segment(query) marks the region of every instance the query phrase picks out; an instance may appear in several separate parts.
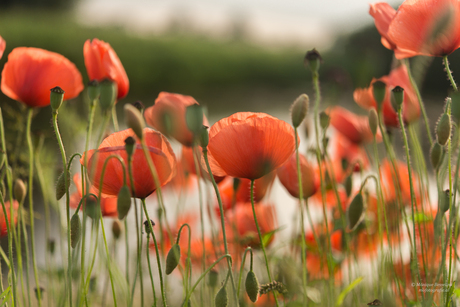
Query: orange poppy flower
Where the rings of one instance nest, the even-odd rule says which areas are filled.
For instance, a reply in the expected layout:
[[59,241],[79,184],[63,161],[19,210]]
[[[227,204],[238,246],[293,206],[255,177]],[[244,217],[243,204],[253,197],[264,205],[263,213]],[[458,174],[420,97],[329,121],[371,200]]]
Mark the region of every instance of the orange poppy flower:
[[386,95],[383,104],[383,114],[385,125],[396,127],[399,127],[399,123],[397,115],[391,104],[391,90],[397,86],[404,88],[404,97],[402,110],[403,118],[406,123],[410,123],[418,119],[420,115],[420,109],[418,100],[414,90],[409,79],[406,66],[402,65],[391,71],[390,75],[377,79],[372,79],[370,87],[363,89],[356,89],[354,92],[354,99],[357,104],[366,109],[376,108],[376,102],[373,95],[373,89],[372,85],[377,81],[385,82],[386,86]]
[[[339,133],[346,137],[350,141],[356,144],[368,143],[373,142],[374,138],[369,125],[369,120],[368,116],[360,116],[351,112],[346,109],[339,106],[334,106],[336,107],[328,108],[326,111],[330,118],[330,123],[337,131]],[[381,135],[379,131],[376,135],[376,141],[379,142],[381,141]]]
[[[400,190],[402,198],[403,204],[410,204],[411,200],[410,188],[410,184],[407,165],[401,161],[397,161],[396,169],[396,174],[390,162],[386,158],[381,164],[380,173],[381,171],[380,179],[382,183],[381,185],[384,196],[385,201],[388,202],[396,200],[397,196],[397,190]],[[418,203],[421,197],[419,191],[418,184],[417,186],[418,179],[416,175],[412,169],[412,174],[413,176],[412,180],[414,187],[414,191],[415,195],[416,203]],[[397,186],[397,182],[394,178],[398,178],[399,186]]]
[[126,96],[129,90],[129,81],[123,65],[115,52],[109,43],[94,38],[92,41],[88,40],[85,42],[83,51],[85,64],[89,78],[92,80],[102,81],[104,79],[109,79],[116,83],[118,88],[117,99],[120,99]]
[[[351,142],[345,137],[340,134],[336,134],[333,138],[330,146],[334,151],[332,155],[332,159],[341,161],[344,160],[351,166],[354,172],[360,172],[361,168],[366,169],[369,167],[369,162],[367,153],[363,147]],[[347,168],[343,169],[345,172],[349,169]]]
[[6,47],[6,43],[4,39],[0,36],[0,59],[1,59],[3,54]]
[[401,59],[419,55],[432,56],[443,56],[451,53],[460,47],[460,2],[455,0],[407,0],[396,11],[385,3],[379,3],[371,6],[370,13],[375,19],[377,28],[382,36],[382,42],[385,47],[394,50],[397,59]]
[[[100,205],[102,216],[109,217],[118,217],[117,206],[117,197],[109,197],[101,196]],[[82,197],[81,175],[77,173],[73,178],[74,183],[77,189],[77,191],[70,196],[70,201],[69,206],[74,209],[77,208]],[[93,187],[90,187],[89,193],[95,194],[97,196],[99,191]],[[91,200],[95,201],[95,199],[90,196],[90,202]],[[83,205],[80,209],[81,210],[83,209]]]
[[[297,154],[293,153],[287,162],[277,169],[277,174],[279,179],[282,184],[291,195],[296,198],[300,198],[299,191],[298,177],[297,166],[297,162],[296,155]],[[306,199],[315,194],[319,186],[319,179],[316,175],[314,168],[312,166],[307,160],[303,154],[299,154],[300,166],[300,170],[302,182],[303,198]]]
[[[7,213],[7,219],[5,219],[3,208],[0,207],[0,237],[6,236],[8,232],[7,231],[7,221],[9,224],[10,218],[10,203],[11,202],[7,201],[5,202],[5,206]],[[19,207],[19,203],[15,200],[13,202],[13,211],[14,219],[13,223],[16,224],[17,220],[17,211]]]
[[[233,207],[237,203],[243,203],[251,201],[250,194],[250,187],[251,181],[247,179],[238,179],[240,180],[238,188],[235,195],[233,183],[235,179],[231,177],[226,177],[219,185],[219,190],[221,197],[224,209],[229,209]],[[254,201],[258,202],[262,200],[272,185],[276,176],[276,172],[272,172],[260,178],[255,180],[254,185]],[[218,215],[221,213],[217,210]]]
[[[184,170],[187,172],[191,174],[197,175],[196,172],[196,168],[193,155],[193,151],[192,147],[182,146],[181,159],[182,164],[183,162]],[[210,180],[210,178],[207,172],[203,167],[203,164],[200,163],[199,168],[200,173],[200,177]],[[225,176],[219,176],[213,175],[214,179],[216,183],[220,183],[222,181],[227,177]],[[201,148],[197,147],[195,149],[195,154],[196,152],[198,158],[198,162],[202,161],[201,160]]]
[[211,127],[209,133],[209,140],[208,151],[211,168],[214,175],[221,176],[228,175],[233,177],[244,178],[252,180],[257,179],[276,169],[286,162],[295,150],[294,130],[290,125],[283,121],[264,113],[240,112],[220,120]]
[[[103,194],[113,195],[117,195],[124,183],[122,164],[116,159],[110,159],[107,165],[102,185],[100,187],[100,182],[102,170],[105,160],[111,155],[119,155],[123,160],[127,168],[128,161],[124,141],[129,136],[136,138],[136,148],[132,158],[132,167],[134,187],[134,193],[133,197],[140,198],[144,198],[148,196],[158,188],[155,183],[140,143],[131,128],[111,134],[103,141],[97,150],[88,151],[88,163],[87,168],[90,174],[94,173],[90,179],[93,185],[97,189],[101,189]],[[175,174],[176,170],[176,158],[171,146],[165,137],[160,133],[149,128],[144,128],[144,137],[153,162],[156,169],[161,186],[169,182]],[[131,187],[127,169],[126,170],[126,184]],[[79,161],[83,164],[85,160],[85,154]]]
[[[193,97],[165,92],[161,92],[155,101],[154,105],[146,109],[144,113],[146,121],[148,124],[167,136],[175,139],[185,146],[191,147],[193,138],[192,132],[188,129],[185,116],[187,107],[193,105],[198,105],[198,103]],[[208,125],[207,119],[205,117],[202,124]]]
[[65,91],[64,100],[75,98],[83,90],[82,77],[75,65],[66,58],[60,54],[37,48],[18,47],[14,49],[8,56],[8,60],[4,67],[2,72],[1,89],[4,94],[12,99],[19,101],[30,107],[44,107],[50,105],[50,89],[59,86]]

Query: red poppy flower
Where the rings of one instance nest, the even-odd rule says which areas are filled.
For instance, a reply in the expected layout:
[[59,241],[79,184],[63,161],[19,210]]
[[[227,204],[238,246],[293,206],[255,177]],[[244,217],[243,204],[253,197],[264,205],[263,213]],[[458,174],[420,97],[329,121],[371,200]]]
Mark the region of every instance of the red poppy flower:
[[[8,227],[6,223],[10,221],[10,203],[11,202],[7,201],[5,202],[5,206],[7,213],[7,219],[5,219],[3,208],[0,207],[0,237],[6,236],[8,232],[7,231],[7,227]],[[17,220],[17,211],[19,207],[19,203],[15,200],[13,202],[13,211],[14,219],[13,223],[16,224]]]
[[[117,206],[117,197],[108,197],[102,196],[100,200],[100,205],[102,216],[109,217],[118,217]],[[81,176],[80,174],[75,174],[73,178],[74,183],[77,189],[77,191],[70,196],[70,201],[69,206],[74,209],[77,208],[82,197],[82,193]],[[97,196],[99,191],[93,187],[90,187],[89,193],[95,194]],[[90,201],[95,201],[95,199],[90,196]],[[82,210],[83,206],[79,209]]]
[[[345,137],[340,134],[336,134],[332,139],[330,146],[334,151],[332,155],[332,159],[336,160],[341,161],[345,160],[348,164],[348,165],[352,165],[352,170],[355,172],[360,172],[361,168],[366,169],[369,167],[369,162],[367,154],[364,147],[351,142]],[[345,169],[341,169],[346,172],[349,168],[347,166]]]
[[129,81],[123,65],[115,52],[109,43],[94,38],[92,41],[88,40],[85,42],[83,51],[85,64],[89,78],[93,80],[101,81],[106,78],[116,82],[118,90],[117,99],[120,99],[126,96],[129,90]]
[[363,89],[356,89],[354,92],[354,99],[357,104],[366,109],[376,108],[376,102],[373,95],[373,83],[380,80],[386,84],[386,95],[383,104],[383,114],[385,125],[396,127],[398,127],[399,123],[397,115],[391,104],[391,90],[398,85],[404,89],[404,97],[402,109],[403,118],[406,123],[410,123],[418,119],[420,115],[420,108],[418,100],[414,90],[409,79],[406,66],[402,65],[397,68],[392,70],[390,74],[379,79],[372,79],[370,87]]
[[[408,172],[407,164],[401,161],[397,161],[396,168],[396,174],[390,162],[386,159],[382,161],[380,171],[380,179],[382,183],[381,185],[384,196],[386,202],[390,202],[396,200],[397,196],[397,190],[401,191],[402,201],[406,204],[411,204],[410,184]],[[417,204],[421,198],[419,191],[418,184],[417,186],[418,179],[416,175],[412,169],[412,182],[414,186],[414,190],[416,202]],[[399,187],[397,184],[399,181]],[[396,182],[396,178],[398,179]]]
[[[187,107],[193,105],[198,105],[198,103],[193,97],[165,92],[161,92],[155,101],[154,105],[146,109],[144,113],[146,121],[149,125],[155,128],[162,133],[175,139],[185,146],[189,147],[192,145],[193,135],[189,129],[188,129],[185,116]],[[207,119],[205,117],[202,124],[208,125]]]
[[0,36],[0,59],[1,59],[3,54],[6,47],[6,43],[4,39]]
[[228,175],[233,177],[244,178],[252,180],[257,179],[276,169],[286,162],[293,152],[295,148],[294,131],[290,125],[283,121],[264,113],[240,112],[220,120],[211,127],[209,133],[209,140],[208,151],[211,168],[214,175],[221,176]]
[[[297,165],[296,154],[294,153],[286,163],[277,169],[278,178],[282,184],[293,197],[299,198],[299,191],[298,178]],[[316,177],[315,170],[312,166],[307,160],[303,154],[299,154],[300,165],[300,169],[302,180],[303,198],[308,198],[314,194],[319,186],[319,179]]]
[[[90,179],[93,185],[97,189],[102,189],[102,193],[110,195],[118,195],[118,193],[123,186],[123,167],[117,159],[110,159],[107,165],[102,185],[100,186],[101,175],[104,162],[110,155],[119,155],[123,160],[126,167],[128,162],[124,141],[129,136],[136,138],[136,148],[132,158],[132,166],[134,186],[134,193],[133,197],[144,198],[151,194],[158,188],[155,183],[140,143],[131,129],[127,129],[110,135],[103,141],[97,150],[88,151],[88,164],[87,168],[90,174],[94,173]],[[160,133],[148,128],[144,128],[144,137],[151,157],[156,169],[161,186],[169,182],[175,174],[176,170],[176,157],[167,139]],[[126,169],[126,184],[131,187],[130,181],[128,175],[128,169]],[[84,154],[80,161],[83,164],[85,160]]]
[[82,77],[75,65],[66,58],[60,54],[37,48],[18,47],[14,49],[8,56],[8,60],[4,67],[2,72],[1,89],[4,94],[12,99],[19,101],[30,107],[43,107],[50,104],[50,89],[59,86],[65,91],[64,100],[75,98],[83,90]]
[[395,11],[385,3],[378,3],[371,6],[370,13],[375,19],[377,28],[382,36],[382,42],[385,47],[394,50],[397,59],[401,59],[411,57],[418,55],[433,56],[443,56],[451,53],[460,47],[460,2],[456,0],[407,0]]

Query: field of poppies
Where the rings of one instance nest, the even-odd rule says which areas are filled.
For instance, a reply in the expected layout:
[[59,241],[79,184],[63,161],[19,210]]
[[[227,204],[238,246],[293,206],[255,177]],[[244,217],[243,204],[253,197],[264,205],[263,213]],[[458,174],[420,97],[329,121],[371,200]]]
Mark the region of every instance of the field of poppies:
[[[321,97],[329,89],[320,87],[322,56],[315,48],[306,52],[304,64],[313,84],[292,101],[289,123],[265,113],[238,112],[211,124],[207,109],[190,96],[161,91],[152,105],[125,101],[130,88],[129,77],[110,43],[94,38],[83,43],[83,57],[89,82],[85,87],[80,70],[64,55],[34,47],[16,47],[4,55],[6,43],[0,36],[0,56],[8,57],[1,74],[1,92],[22,109],[27,122],[20,130],[4,124],[15,120],[0,112],[0,234],[7,243],[0,248],[0,302],[6,306],[425,306],[458,306],[460,290],[455,281],[459,273],[459,220],[457,196],[460,162],[459,145],[460,95],[447,57],[460,46],[460,0],[407,0],[396,10],[386,3],[371,4],[369,12],[374,19],[383,47],[394,52],[393,66],[387,75],[370,80],[367,88],[356,88],[352,96],[364,115],[358,115],[340,106],[326,106]],[[443,110],[433,131],[428,115],[413,71],[423,74],[412,57],[441,57],[450,89],[439,108]],[[37,112],[49,112],[61,159],[48,164],[45,136],[30,133]],[[74,121],[65,104],[82,95],[89,111],[84,135],[75,129],[62,135],[59,124]],[[276,186],[284,190],[284,199],[270,197]],[[285,222],[290,201],[295,203],[295,213]],[[118,119],[115,105],[123,104],[123,118]],[[35,227],[37,219],[46,221],[44,232]],[[48,173],[59,173],[56,183],[48,179]],[[19,139],[26,140],[26,153],[21,152]],[[423,148],[423,142],[431,145],[428,154]],[[80,149],[69,153],[69,143]],[[16,156],[26,154],[25,165]],[[43,214],[35,208],[44,206]],[[18,139],[10,142],[12,133]]]

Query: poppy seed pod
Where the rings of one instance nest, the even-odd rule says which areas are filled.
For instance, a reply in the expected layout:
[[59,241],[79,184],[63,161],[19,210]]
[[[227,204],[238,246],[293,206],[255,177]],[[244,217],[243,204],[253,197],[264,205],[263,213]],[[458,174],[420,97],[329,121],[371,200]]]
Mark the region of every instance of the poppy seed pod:
[[170,275],[178,265],[180,260],[180,256],[181,252],[180,247],[178,244],[174,244],[169,251],[167,256],[166,263],[166,269],[165,271],[167,275]]
[[125,149],[128,155],[128,157],[131,157],[133,155],[136,148],[135,146],[136,142],[134,138],[132,136],[128,136],[125,140]]
[[307,114],[309,105],[309,98],[306,94],[302,94],[294,101],[292,105],[290,110],[292,123],[295,128],[298,128],[301,124],[305,118]]
[[124,107],[125,120],[128,127],[132,129],[135,133],[138,138],[142,140],[143,138],[143,130],[145,126],[145,122],[143,117],[139,110],[135,107],[133,105],[127,104]]
[[107,111],[111,109],[112,108],[114,104],[116,99],[117,87],[116,83],[115,83],[108,79],[104,79],[104,80],[100,82],[100,97],[99,99],[101,108],[103,111]]
[[377,113],[375,109],[370,109],[369,114],[369,126],[373,135],[376,136],[378,125],[378,117]]
[[257,278],[254,272],[252,270],[248,272],[245,283],[246,292],[251,301],[255,303],[258,299],[259,295],[259,283]]
[[150,226],[149,223],[147,219],[143,224],[144,224],[144,228],[145,232],[149,235],[152,233],[150,229],[150,227],[151,226],[153,230],[153,228],[155,225],[155,224],[152,219],[151,221],[150,219]]
[[450,137],[451,133],[451,122],[450,115],[446,113],[443,113],[439,119],[437,123],[436,130],[437,141],[441,146],[445,146]]
[[325,130],[326,129],[329,127],[330,122],[330,118],[328,114],[326,112],[322,111],[319,115],[319,119],[321,128]]
[[208,146],[209,142],[209,138],[208,127],[203,125],[200,131],[199,138],[200,147],[205,148]]
[[304,63],[305,65],[310,67],[310,69],[313,73],[317,73],[319,69],[320,65],[322,61],[322,58],[319,52],[314,48],[306,53],[304,60]]
[[228,296],[226,288],[226,284],[224,284],[221,289],[220,289],[216,295],[215,300],[215,306],[218,307],[227,307],[228,305]]
[[20,203],[22,203],[26,195],[26,188],[24,182],[20,179],[16,179],[13,190],[16,200]]
[[64,94],[65,94],[64,90],[58,86],[54,87],[55,88],[50,89],[50,104],[53,111],[57,113],[57,111],[60,107],[62,104],[64,98]]
[[197,134],[198,136],[201,131],[203,124],[203,107],[197,104],[194,104],[187,107],[186,108],[185,116],[187,127],[196,137]]
[[88,83],[87,90],[88,95],[91,104],[95,102],[94,101],[98,99],[100,95],[100,88],[99,83],[97,80],[93,80]]
[[397,86],[392,90],[391,101],[392,105],[395,110],[395,111],[399,112],[403,104],[404,98],[404,90],[402,87],[398,86]]
[[377,81],[373,83],[372,87],[373,91],[373,95],[375,100],[377,104],[378,110],[381,110],[383,101],[385,100],[386,92],[386,83],[385,83],[381,81]]
[[70,223],[70,227],[71,243],[72,248],[75,248],[79,242],[80,241],[81,233],[81,222],[79,217],[78,214],[74,214],[71,219]]

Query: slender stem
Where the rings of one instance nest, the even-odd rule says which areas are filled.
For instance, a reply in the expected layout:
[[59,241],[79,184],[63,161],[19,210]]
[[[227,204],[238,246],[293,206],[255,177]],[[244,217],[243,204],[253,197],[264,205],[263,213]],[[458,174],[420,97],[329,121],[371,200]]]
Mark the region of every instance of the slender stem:
[[107,126],[109,122],[111,116],[109,111],[105,111],[103,115],[103,122],[100,128],[99,136],[98,136],[97,140],[97,144],[100,144],[102,141],[107,128]]
[[451,84],[455,92],[459,91],[458,90],[458,88],[456,84],[449,66],[449,63],[447,55],[446,54],[443,58],[443,62],[445,66],[445,70],[447,74]]
[[130,247],[129,243],[128,228],[127,220],[125,217],[124,222],[125,241],[126,247],[126,270],[125,274],[128,287],[128,289],[130,285],[129,272],[129,263],[130,265],[129,256],[130,252],[129,254]]
[[152,288],[153,298],[154,301],[153,306],[157,307],[157,300],[155,288],[154,281],[152,273],[150,258],[149,243],[150,238],[150,234],[151,233],[147,232],[147,241],[146,256],[148,264],[150,279]]
[[33,113],[33,109],[29,108],[28,112],[26,134],[27,132],[27,141],[29,152],[29,179],[28,188],[29,210],[31,237],[32,261],[37,292],[38,305],[41,306],[41,295],[42,297],[39,281],[38,274],[38,270],[36,260],[35,246],[34,225],[34,220],[33,197],[33,184],[34,162],[34,153],[31,136],[31,125]]
[[[114,303],[114,306],[117,307],[117,303],[115,287],[114,286],[112,273],[111,266],[111,260],[110,253],[108,249],[107,241],[104,226],[102,212],[100,212],[100,221],[102,233],[104,241],[104,244],[107,256],[107,260],[108,264],[107,263],[108,268],[111,285]],[[98,201],[100,202],[100,197]]]
[[149,226],[149,230],[152,236],[154,243],[155,248],[158,267],[162,297],[163,306],[165,307],[167,306],[166,299],[166,295],[164,287],[163,276],[160,259],[160,255],[158,249],[158,247],[154,232],[153,231],[152,223],[150,223],[150,219],[148,213],[145,202],[145,198],[142,198],[141,200],[144,212],[146,216],[148,223],[147,223]]
[[[207,148],[202,148],[203,157],[205,161],[208,173],[212,183],[218,200],[220,215],[222,231],[224,246],[225,253],[228,254],[228,247],[225,227],[224,216],[224,211],[222,201],[218,187],[212,174],[212,171],[209,162],[207,152]],[[232,265],[231,258],[227,258],[227,263],[229,268],[231,281],[234,294],[234,298],[237,306],[239,305],[236,288],[234,283],[232,271],[231,267]]]
[[112,117],[114,128],[115,131],[119,131],[119,127],[118,122],[116,108],[116,104],[114,104],[112,108]]
[[433,143],[433,137],[432,137],[430,128],[429,124],[429,120],[427,116],[424,104],[418,87],[412,75],[409,63],[409,59],[405,60],[405,64],[407,68],[408,75],[412,86],[416,93],[416,94],[422,114],[424,118],[425,125],[428,137],[430,142],[430,147]]

